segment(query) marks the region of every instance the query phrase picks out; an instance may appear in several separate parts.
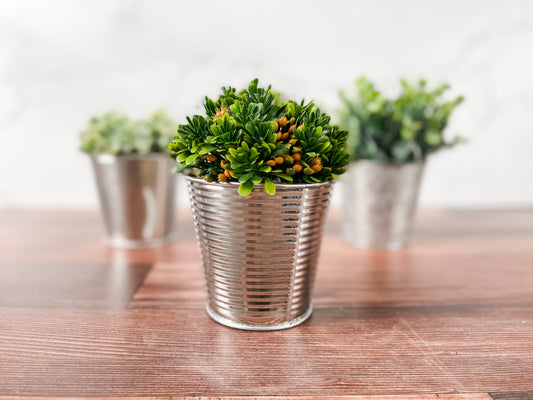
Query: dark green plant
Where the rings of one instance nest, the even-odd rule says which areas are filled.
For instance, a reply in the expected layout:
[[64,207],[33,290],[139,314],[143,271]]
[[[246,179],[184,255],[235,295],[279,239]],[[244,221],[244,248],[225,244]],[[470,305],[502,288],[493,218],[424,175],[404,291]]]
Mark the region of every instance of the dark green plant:
[[353,99],[349,98],[341,91],[342,107],[338,114],[341,127],[350,131],[348,150],[353,160],[366,159],[399,164],[422,161],[431,153],[443,148],[453,146],[462,140],[459,136],[450,141],[446,141],[443,134],[451,114],[455,107],[463,101],[463,97],[459,96],[449,101],[443,101],[442,96],[449,87],[446,83],[431,90],[427,88],[425,80],[420,80],[415,86],[401,79],[402,91],[396,99],[387,99],[378,91],[370,81],[363,77],[356,80],[356,84],[358,95]]
[[154,112],[149,118],[134,121],[129,119],[127,115],[117,112],[109,112],[99,117],[90,118],[87,128],[80,134],[81,144],[81,150],[88,153],[133,154],[168,153],[168,144],[176,133],[177,123],[168,117],[164,111]]
[[238,92],[233,88],[222,88],[222,95],[215,101],[206,97],[204,106],[207,116],[196,115],[187,119],[188,123],[179,126],[177,135],[169,146],[179,165],[178,171],[203,178],[207,181],[240,182],[239,193],[245,197],[252,192],[255,184],[264,184],[264,191],[271,195],[275,194],[275,183],[319,183],[334,179],[345,171],[349,158],[345,151],[347,133],[330,124],[330,117],[322,112],[311,103],[282,101],[270,88],[258,88],[258,80],[253,80],[247,89]]

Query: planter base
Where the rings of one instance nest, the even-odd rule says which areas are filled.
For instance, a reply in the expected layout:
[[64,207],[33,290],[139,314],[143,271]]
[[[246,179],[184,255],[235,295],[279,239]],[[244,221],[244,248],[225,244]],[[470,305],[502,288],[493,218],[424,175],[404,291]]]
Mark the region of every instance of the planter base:
[[408,246],[410,239],[413,219],[419,190],[424,168],[424,162],[398,165],[362,160],[353,163],[343,179],[345,183],[344,192],[343,234],[346,241],[351,244],[361,248],[391,250],[398,250]]
[[243,330],[260,331],[267,331],[288,329],[296,326],[301,324],[311,317],[313,309],[312,305],[309,305],[309,307],[305,313],[290,321],[289,321],[274,325],[256,325],[236,322],[222,316],[216,313],[208,306],[206,306],[206,310],[208,315],[216,322],[222,325],[229,327]]
[[104,242],[110,246],[123,249],[132,249],[156,247],[173,241],[175,230],[174,195],[175,191],[175,178],[172,174],[173,160],[165,154],[127,155],[95,154],[91,158],[102,211],[102,218],[104,222],[106,235]]
[[207,312],[212,319],[226,326],[247,330],[275,330],[291,328],[303,322],[311,315],[312,309],[310,305],[324,222],[332,188],[333,182],[317,184],[277,184],[275,196],[266,194],[263,186],[258,185],[249,197],[243,197],[238,193],[239,183],[210,183],[197,178],[187,177],[187,181],[202,261],[208,298]]

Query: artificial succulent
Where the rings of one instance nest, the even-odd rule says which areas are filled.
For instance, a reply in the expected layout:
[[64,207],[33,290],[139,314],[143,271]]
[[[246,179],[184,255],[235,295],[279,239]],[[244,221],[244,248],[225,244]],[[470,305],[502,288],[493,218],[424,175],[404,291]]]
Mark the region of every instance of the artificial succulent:
[[133,154],[168,153],[168,144],[176,132],[177,123],[168,117],[164,111],[156,111],[148,119],[132,120],[122,112],[109,112],[97,117],[90,118],[87,128],[80,135],[82,151],[95,154],[106,153],[118,155]]
[[222,88],[222,93],[216,101],[206,97],[204,106],[206,115],[195,115],[187,120],[187,124],[178,126],[178,134],[169,146],[179,165],[179,171],[202,178],[209,182],[240,182],[239,193],[243,196],[249,195],[257,184],[263,184],[265,193],[274,195],[277,183],[297,183],[314,184],[332,180],[344,172],[349,159],[345,149],[347,133],[330,123],[330,117],[323,113],[310,102],[281,101],[271,87],[260,88],[257,79],[252,81],[247,89],[238,92],[233,88]]
[[342,107],[339,113],[339,124],[350,132],[348,150],[353,160],[365,159],[399,164],[424,161],[427,155],[445,147],[450,147],[460,142],[461,138],[456,136],[453,140],[447,142],[443,135],[451,113],[455,107],[463,101],[463,97],[459,96],[447,101],[442,99],[443,94],[449,89],[449,85],[445,84],[438,86],[431,90],[427,88],[426,80],[422,80],[413,85],[402,79],[401,83],[402,89],[398,97],[394,99],[385,98],[368,79],[362,77],[356,80],[357,94],[356,98],[349,98],[341,91]]

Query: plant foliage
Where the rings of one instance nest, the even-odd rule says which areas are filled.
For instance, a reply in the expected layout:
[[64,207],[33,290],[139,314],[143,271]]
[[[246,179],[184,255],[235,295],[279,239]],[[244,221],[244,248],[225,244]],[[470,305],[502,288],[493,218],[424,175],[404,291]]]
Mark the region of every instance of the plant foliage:
[[451,141],[446,141],[443,134],[451,114],[455,107],[463,101],[463,97],[459,96],[449,101],[443,101],[442,96],[450,88],[446,83],[433,89],[428,89],[425,80],[421,80],[414,86],[405,80],[401,80],[402,91],[396,99],[386,99],[374,86],[370,81],[363,77],[356,80],[356,84],[358,95],[353,99],[349,98],[341,91],[342,107],[339,113],[340,126],[350,131],[348,151],[353,160],[366,159],[400,164],[405,163],[422,161],[431,153],[445,147],[450,147],[461,141],[461,137],[456,137]]
[[238,92],[233,88],[222,88],[222,95],[215,101],[205,97],[206,116],[196,115],[187,119],[187,124],[178,126],[178,134],[169,146],[179,165],[178,170],[204,179],[209,182],[240,182],[239,193],[245,197],[252,192],[255,184],[264,184],[264,190],[269,194],[275,194],[275,183],[318,183],[332,180],[344,172],[349,159],[345,149],[347,132],[330,124],[330,117],[310,103],[280,100],[270,87],[260,88],[257,79],[250,83],[249,88]]
[[168,145],[176,131],[178,125],[161,110],[152,114],[148,119],[132,120],[125,114],[118,112],[109,112],[101,116],[91,118],[86,129],[80,134],[81,144],[81,150],[88,153],[133,154],[168,153]]

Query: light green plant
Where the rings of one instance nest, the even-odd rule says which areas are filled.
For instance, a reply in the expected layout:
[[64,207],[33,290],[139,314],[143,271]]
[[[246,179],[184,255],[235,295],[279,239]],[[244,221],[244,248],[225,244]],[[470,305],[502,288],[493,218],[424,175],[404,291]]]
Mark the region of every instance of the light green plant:
[[275,195],[276,183],[318,183],[331,180],[345,172],[348,156],[345,151],[347,133],[330,124],[330,117],[314,107],[313,103],[282,101],[270,88],[258,88],[258,80],[253,80],[247,89],[238,92],[233,88],[222,88],[222,95],[215,101],[205,97],[206,116],[196,115],[187,119],[188,123],[179,126],[177,135],[169,147],[178,162],[180,171],[203,178],[210,182],[240,182],[239,192],[243,197],[248,195],[254,190],[254,184],[264,184],[264,192]]
[[108,112],[99,117],[90,118],[87,128],[80,135],[82,151],[95,154],[102,153],[108,153],[117,155],[134,154],[168,153],[168,145],[177,130],[177,123],[168,117],[164,111],[156,111],[148,119],[132,120],[125,114],[118,112]]
[[356,80],[357,94],[356,98],[349,98],[341,91],[342,107],[339,111],[339,124],[350,132],[348,150],[353,160],[366,159],[399,164],[422,161],[430,154],[442,148],[453,146],[462,140],[459,136],[450,141],[446,141],[443,134],[451,114],[455,107],[463,101],[463,97],[459,96],[449,101],[443,101],[442,96],[450,87],[446,84],[441,85],[429,91],[425,80],[421,80],[415,85],[410,84],[405,80],[401,80],[402,89],[400,95],[395,99],[386,99],[374,86],[370,81],[363,77]]

